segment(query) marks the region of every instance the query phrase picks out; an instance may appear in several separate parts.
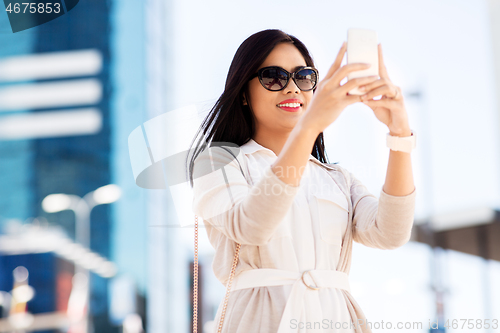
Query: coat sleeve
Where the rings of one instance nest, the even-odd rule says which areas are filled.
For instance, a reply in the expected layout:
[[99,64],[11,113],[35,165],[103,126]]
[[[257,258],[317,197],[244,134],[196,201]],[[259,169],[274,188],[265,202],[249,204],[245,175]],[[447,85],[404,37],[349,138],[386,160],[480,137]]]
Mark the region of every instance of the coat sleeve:
[[414,220],[414,216],[416,195],[416,187],[410,194],[403,196],[396,196],[390,195],[381,190],[379,199],[368,191],[368,190],[353,174],[349,172],[351,182],[350,189],[353,208],[353,239],[357,242],[369,247],[381,249],[395,249],[404,245],[409,241]]
[[293,186],[280,180],[272,170],[270,165],[259,171],[263,174],[258,182],[252,186],[248,184],[237,160],[227,151],[219,147],[214,146],[206,149],[196,158],[193,169],[193,212],[202,218],[210,227],[214,227],[221,231],[227,237],[240,244],[262,245],[267,243],[292,205],[295,196],[300,186]]

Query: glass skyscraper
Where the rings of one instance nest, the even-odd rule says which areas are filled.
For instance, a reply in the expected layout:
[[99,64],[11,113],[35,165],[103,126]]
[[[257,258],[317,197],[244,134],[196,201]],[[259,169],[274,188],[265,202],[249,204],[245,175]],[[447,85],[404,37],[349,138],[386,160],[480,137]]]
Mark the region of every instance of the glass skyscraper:
[[[146,239],[145,205],[142,191],[134,184],[126,149],[128,131],[145,119],[142,47],[137,48],[136,44],[142,44],[144,31],[142,15],[144,4],[132,11],[128,2],[126,11],[116,1],[80,1],[73,9],[57,19],[24,31],[12,33],[6,12],[0,13],[0,71],[14,67],[10,77],[8,71],[0,74],[0,227],[5,228],[14,219],[26,224],[34,217],[44,218],[52,225],[60,225],[70,238],[75,238],[75,214],[68,210],[49,214],[42,209],[42,201],[48,194],[63,193],[81,197],[102,186],[113,183],[119,185],[123,191],[121,199],[113,205],[99,205],[93,209],[90,218],[90,250],[116,263],[118,268],[117,275],[131,277],[138,294],[134,306],[145,322]],[[57,311],[55,268],[58,259],[51,254],[4,255],[0,254],[1,291],[10,291],[12,267],[23,264],[31,267],[30,282],[36,292],[34,299],[28,303],[28,311],[47,312]],[[117,322],[110,319],[111,280],[92,273],[91,277],[90,310],[95,332],[118,332]],[[136,30],[135,34],[124,39],[123,32],[125,25]],[[137,54],[124,52],[124,48],[140,50]],[[128,76],[128,82],[118,82],[122,76]],[[123,20],[126,15],[133,17],[127,23]],[[128,109],[119,109],[125,103]],[[31,64],[35,70],[25,64]]]

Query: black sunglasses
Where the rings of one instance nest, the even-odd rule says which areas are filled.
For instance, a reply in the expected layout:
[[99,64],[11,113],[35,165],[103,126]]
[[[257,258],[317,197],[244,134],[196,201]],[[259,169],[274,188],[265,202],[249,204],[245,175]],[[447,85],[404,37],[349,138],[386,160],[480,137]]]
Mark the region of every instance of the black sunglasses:
[[261,84],[265,89],[272,91],[280,91],[285,89],[291,77],[297,86],[301,91],[309,91],[314,89],[317,84],[319,75],[317,69],[313,67],[303,67],[292,73],[290,73],[281,67],[275,66],[270,66],[259,69],[257,73],[253,74],[250,78],[250,80],[256,77],[258,77]]

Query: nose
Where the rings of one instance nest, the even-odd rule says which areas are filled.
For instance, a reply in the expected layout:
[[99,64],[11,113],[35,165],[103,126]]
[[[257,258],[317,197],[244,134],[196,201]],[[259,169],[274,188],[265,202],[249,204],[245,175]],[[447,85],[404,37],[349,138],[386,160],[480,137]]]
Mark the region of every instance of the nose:
[[294,92],[297,94],[301,92],[301,91],[298,87],[293,79],[294,78],[290,78],[286,87],[282,90],[285,93],[283,94],[287,94],[290,92]]

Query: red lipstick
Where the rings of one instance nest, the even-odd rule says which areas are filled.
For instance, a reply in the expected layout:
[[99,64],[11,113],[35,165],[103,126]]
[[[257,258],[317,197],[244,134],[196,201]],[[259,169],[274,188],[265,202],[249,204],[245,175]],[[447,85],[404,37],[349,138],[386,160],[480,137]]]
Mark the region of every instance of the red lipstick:
[[303,104],[302,100],[298,99],[288,99],[283,101],[276,105],[280,108],[280,109],[291,112],[295,112],[299,111]]

